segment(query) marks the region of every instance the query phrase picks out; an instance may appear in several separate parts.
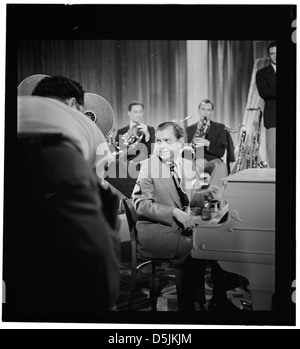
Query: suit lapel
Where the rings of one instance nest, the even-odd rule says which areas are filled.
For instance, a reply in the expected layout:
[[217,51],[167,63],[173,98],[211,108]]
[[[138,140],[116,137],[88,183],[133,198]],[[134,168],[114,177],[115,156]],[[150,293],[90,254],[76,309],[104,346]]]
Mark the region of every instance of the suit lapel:
[[274,86],[276,82],[276,74],[272,66],[273,65],[270,65],[268,71],[269,79]]
[[129,129],[129,125],[125,126],[122,130],[122,134],[123,134],[127,133]]
[[151,157],[151,174],[152,178],[155,178],[159,180],[178,207],[181,207],[180,197],[179,196],[176,189],[172,178],[171,177],[170,173],[169,168],[166,164],[161,162],[159,158],[155,155]]
[[209,136],[217,134],[218,124],[211,120],[210,121],[210,126],[208,130],[208,133],[206,133],[211,135]]

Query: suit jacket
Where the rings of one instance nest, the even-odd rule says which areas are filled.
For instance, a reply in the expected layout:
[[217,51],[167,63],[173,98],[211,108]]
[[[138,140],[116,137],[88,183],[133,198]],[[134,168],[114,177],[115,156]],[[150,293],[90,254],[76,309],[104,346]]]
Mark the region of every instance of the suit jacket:
[[[148,159],[141,162],[141,169],[132,195],[136,211],[139,216],[137,224],[138,238],[138,248],[141,255],[145,257],[166,258],[182,257],[182,254],[189,254],[191,247],[190,245],[187,250],[179,251],[179,241],[185,238],[182,234],[182,228],[177,225],[173,218],[173,211],[174,207],[181,208],[181,202],[172,178],[171,179],[169,167],[163,163],[155,154]],[[197,191],[200,186],[198,179],[194,179],[191,161],[182,158],[182,163],[181,167],[184,171],[182,180],[184,189],[191,200],[194,191]]]
[[268,66],[258,71],[256,75],[256,83],[258,91],[260,97],[264,99],[265,103],[264,112],[264,125],[267,129],[272,127],[276,127],[276,74],[272,66],[273,65],[268,65]]
[[137,175],[133,176],[131,175],[139,171],[139,162],[146,159],[150,156],[151,152],[151,146],[155,141],[155,130],[152,126],[148,126],[148,130],[151,135],[147,143],[144,136],[141,141],[137,143],[132,152],[128,151],[128,153],[126,152],[127,148],[123,143],[122,137],[119,145],[119,138],[119,137],[127,133],[129,129],[129,124],[121,129],[118,130],[115,139],[116,144],[118,144],[121,149],[125,149],[126,156],[123,157],[124,153],[121,153],[121,156],[116,158],[115,163],[111,165],[116,171],[108,171],[108,174],[105,180],[118,190],[124,195],[128,198],[130,198],[137,179]]
[[[216,122],[210,120],[210,126],[205,138],[210,141],[210,145],[208,149],[208,147],[204,147],[204,158],[209,161],[215,158],[221,159],[224,155],[227,143],[227,132],[224,124]],[[198,123],[196,123],[187,127],[187,132],[188,142],[191,143],[196,131]]]
[[114,203],[118,205],[118,201],[102,189],[98,191],[98,180],[95,174],[82,155],[71,142],[57,139],[51,135],[47,137],[38,135],[18,140],[19,149],[17,153],[18,177],[16,200],[10,212],[10,226],[14,225],[14,229],[6,232],[6,247],[9,252],[4,262],[5,266],[6,296],[7,303],[3,313],[6,319],[23,319],[29,321],[43,321],[84,320],[101,318],[102,313],[111,309],[118,295],[119,283],[119,258],[120,249],[118,233],[112,226],[116,219]]
[[[155,131],[154,127],[150,126],[146,126],[148,127],[148,131],[150,135],[148,142],[146,142],[145,137],[145,136],[141,139],[140,143],[145,144],[147,148],[147,151],[148,153],[146,157],[149,157],[152,151],[151,146],[155,141]],[[125,147],[123,143],[125,142],[119,137],[121,136],[128,132],[129,128],[129,125],[126,126],[118,130],[115,138],[115,142],[119,145],[121,149]],[[132,156],[128,157],[128,160],[130,160],[134,159],[137,155]],[[121,140],[121,142],[118,141]]]

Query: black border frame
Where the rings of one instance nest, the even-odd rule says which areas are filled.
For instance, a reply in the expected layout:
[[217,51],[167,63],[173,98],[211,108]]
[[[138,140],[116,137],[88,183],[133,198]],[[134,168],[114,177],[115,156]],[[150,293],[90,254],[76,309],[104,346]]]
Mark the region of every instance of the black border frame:
[[[277,40],[278,51],[277,92],[279,97],[277,104],[277,132],[276,205],[276,311],[264,312],[248,312],[242,315],[217,316],[199,313],[192,314],[176,313],[145,313],[111,312],[99,316],[97,323],[193,324],[274,325],[295,325],[295,305],[291,299],[293,290],[291,286],[296,274],[296,233],[295,229],[296,181],[296,44],[292,42],[292,23],[296,16],[296,5],[175,5],[170,4],[152,5],[80,5],[46,4],[42,5],[30,4],[7,4],[5,109],[4,190],[4,224],[3,263],[9,254],[8,237],[9,231],[14,228],[15,203],[13,193],[17,182],[13,155],[16,151],[16,97],[18,81],[17,70],[17,40],[36,39],[172,39],[197,40]],[[4,311],[2,321],[21,321],[6,316]],[[87,318],[80,322],[95,322]],[[44,321],[39,319],[30,319],[29,321]],[[64,322],[75,322],[71,319]]]

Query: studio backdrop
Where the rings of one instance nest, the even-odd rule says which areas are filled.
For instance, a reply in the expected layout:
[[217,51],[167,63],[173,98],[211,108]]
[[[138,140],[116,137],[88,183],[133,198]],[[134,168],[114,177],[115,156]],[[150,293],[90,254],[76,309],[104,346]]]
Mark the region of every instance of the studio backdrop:
[[[259,56],[266,57],[267,42],[245,41],[214,41],[204,40],[200,41],[168,40],[27,40],[18,42],[18,83],[28,76],[35,74],[62,75],[71,78],[80,82],[86,91],[98,94],[108,100],[114,111],[114,128],[118,129],[128,123],[127,109],[129,103],[133,100],[138,100],[143,102],[145,106],[144,118],[146,123],[155,127],[161,122],[174,119],[182,119],[189,114],[191,118],[188,123],[196,122],[198,117],[197,109],[200,101],[205,98],[211,99],[215,105],[215,111],[214,120],[224,123],[228,127],[236,129],[243,120],[254,62]],[[233,139],[236,144],[237,135],[233,133]]]

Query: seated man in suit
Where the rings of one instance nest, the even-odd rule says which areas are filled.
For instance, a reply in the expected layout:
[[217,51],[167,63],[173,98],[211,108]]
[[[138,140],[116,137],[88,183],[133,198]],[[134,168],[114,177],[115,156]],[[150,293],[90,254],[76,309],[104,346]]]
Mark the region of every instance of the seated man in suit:
[[119,151],[116,160],[109,170],[106,179],[114,188],[118,190],[120,197],[131,197],[132,192],[139,172],[139,162],[149,157],[152,151],[152,144],[154,144],[155,136],[155,130],[152,126],[148,126],[143,122],[144,108],[143,102],[134,101],[129,104],[128,113],[130,124],[116,131],[115,144]]
[[227,167],[222,160],[227,144],[227,132],[224,124],[212,121],[211,118],[214,108],[213,104],[210,100],[206,99],[200,103],[198,108],[200,117],[199,122],[187,127],[188,143],[192,143],[197,147],[204,147],[204,170],[211,175],[211,183],[221,187],[222,183],[222,178],[228,175]]
[[[132,195],[136,211],[139,215],[136,227],[138,232],[137,239],[139,252],[142,256],[150,258],[166,258],[181,267],[184,304],[186,310],[195,310],[194,305],[198,302],[203,311],[205,302],[205,278],[206,261],[193,259],[190,254],[193,245],[191,233],[195,225],[193,217],[185,209],[196,192],[197,194],[200,208],[204,206],[204,202],[210,198],[216,198],[219,194],[219,187],[212,185],[203,190],[201,188],[206,181],[201,179],[206,175],[194,172],[192,162],[179,156],[183,145],[183,129],[174,122],[164,122],[157,127],[154,154],[148,159],[141,162],[141,169]],[[226,299],[226,290],[222,294]],[[217,293],[221,295],[220,287]]]

